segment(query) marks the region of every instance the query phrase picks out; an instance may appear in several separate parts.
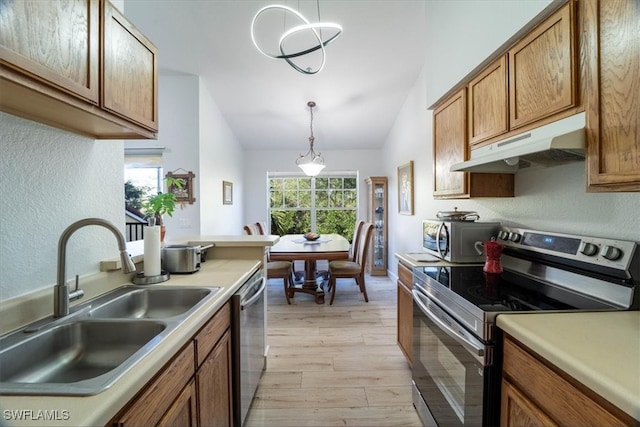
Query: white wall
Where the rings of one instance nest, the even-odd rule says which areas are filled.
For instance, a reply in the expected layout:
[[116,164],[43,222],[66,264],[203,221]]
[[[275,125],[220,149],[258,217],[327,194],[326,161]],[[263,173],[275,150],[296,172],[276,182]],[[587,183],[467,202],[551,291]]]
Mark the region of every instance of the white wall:
[[[239,143],[223,117],[219,109],[205,85],[201,83],[199,103],[200,107],[200,152],[199,156],[200,170],[200,189],[199,193],[201,222],[200,229],[201,234],[208,235],[241,234],[243,224],[244,200],[242,196],[246,187],[244,183],[244,153]],[[233,205],[222,205],[222,181],[228,181],[233,183]]]
[[439,98],[488,57],[552,1],[550,0],[438,0],[426,2],[427,36],[427,59],[426,76],[427,106],[431,105]]
[[[123,141],[96,141],[0,112],[0,183],[0,198],[3,202],[2,217],[0,224],[0,300],[4,300],[52,285],[56,282],[58,240],[64,229],[77,220],[89,217],[98,217],[110,220],[124,232],[123,209],[124,202],[123,179]],[[115,238],[105,228],[92,226],[81,229],[72,235],[67,248],[67,277],[72,279],[77,273],[81,276],[99,271],[99,261],[119,257]]]
[[[389,209],[390,240],[389,238],[390,270],[397,274],[397,266],[392,253],[420,251],[421,221],[426,218],[434,218],[439,210],[451,210],[456,206],[461,210],[478,211],[482,221],[498,220],[505,224],[559,232],[601,236],[640,241],[640,193],[587,193],[584,162],[517,174],[515,181],[516,198],[485,198],[466,200],[433,200],[432,112],[425,110],[510,37],[549,2],[544,1],[528,2],[494,1],[434,1],[427,3],[428,45],[426,65],[408,97],[386,141],[383,151],[386,173],[390,178],[390,201],[397,200],[396,167],[409,160],[414,160],[415,216],[397,215],[397,206]],[[476,21],[482,21],[491,29],[491,33],[480,32]],[[502,39],[495,36],[502,33]]]
[[[266,184],[267,172],[290,172],[299,173],[300,171],[295,162],[299,155],[308,149],[308,141],[305,146],[304,135],[301,135],[301,151],[246,151],[244,161],[244,179],[245,187],[244,198],[245,204],[244,223],[260,221],[268,222],[267,183]],[[360,198],[358,202],[358,218],[366,219],[366,184],[364,180],[369,176],[384,176],[381,150],[337,150],[329,151],[321,149],[321,141],[316,141],[315,149],[321,152],[327,167],[322,171],[358,171],[359,177]]]
[[[242,169],[243,152],[235,136],[227,124],[206,86],[199,76],[183,74],[161,74],[159,80],[159,135],[156,141],[141,140],[125,141],[125,147],[164,147],[163,158],[163,171],[184,174],[191,170],[195,175],[193,182],[193,194],[196,200],[193,204],[184,203],[181,208],[177,208],[172,217],[164,216],[168,238],[191,234],[239,234],[242,229]],[[231,181],[234,185],[234,205],[222,205],[222,180]]]

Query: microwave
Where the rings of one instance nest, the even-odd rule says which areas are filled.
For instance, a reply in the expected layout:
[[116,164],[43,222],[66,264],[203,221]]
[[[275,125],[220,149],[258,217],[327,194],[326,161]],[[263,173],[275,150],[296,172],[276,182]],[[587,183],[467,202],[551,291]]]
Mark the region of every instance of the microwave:
[[478,253],[475,247],[475,242],[479,241],[483,242],[491,239],[491,237],[496,237],[500,229],[500,222],[454,221],[430,220],[424,220],[422,225],[423,233],[423,249],[428,253],[434,256],[452,263],[480,263],[484,262],[484,255]]

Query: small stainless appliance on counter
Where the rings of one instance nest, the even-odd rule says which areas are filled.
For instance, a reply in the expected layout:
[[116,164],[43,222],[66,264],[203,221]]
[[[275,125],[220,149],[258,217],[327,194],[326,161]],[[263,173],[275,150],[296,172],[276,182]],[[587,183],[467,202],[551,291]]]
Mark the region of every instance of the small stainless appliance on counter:
[[492,237],[495,237],[500,229],[500,223],[496,222],[481,222],[465,220],[451,220],[447,221],[439,220],[424,220],[422,225],[423,233],[423,249],[429,254],[449,262],[456,263],[479,263],[484,262],[484,256],[478,253],[475,248],[475,242],[488,240]]
[[430,426],[498,426],[500,415],[500,398],[501,342],[495,325],[497,316],[502,313],[556,311],[605,311],[639,310],[640,250],[637,242],[504,227],[497,234],[498,241],[504,246],[502,261],[503,272],[499,274],[485,273],[482,265],[461,264],[415,267],[413,273],[413,329],[413,402],[424,424]]
[[200,270],[201,263],[204,259],[204,255],[207,249],[213,245],[206,246],[188,245],[169,245],[162,248],[161,253],[161,257],[163,269],[170,273],[193,273]]

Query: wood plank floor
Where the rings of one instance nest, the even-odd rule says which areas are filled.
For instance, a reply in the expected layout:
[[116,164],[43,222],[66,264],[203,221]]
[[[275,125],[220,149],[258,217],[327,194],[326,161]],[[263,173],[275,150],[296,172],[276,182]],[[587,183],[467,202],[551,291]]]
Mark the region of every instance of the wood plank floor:
[[282,281],[274,279],[268,281],[268,343],[270,347],[267,360],[267,367],[244,425],[252,426],[422,426],[411,401],[411,371],[396,343],[396,286],[389,278],[367,277],[367,289],[370,302],[366,304],[354,280],[338,280],[335,302],[330,307],[328,294],[324,305],[316,304],[311,295],[297,293],[288,306],[284,297]]

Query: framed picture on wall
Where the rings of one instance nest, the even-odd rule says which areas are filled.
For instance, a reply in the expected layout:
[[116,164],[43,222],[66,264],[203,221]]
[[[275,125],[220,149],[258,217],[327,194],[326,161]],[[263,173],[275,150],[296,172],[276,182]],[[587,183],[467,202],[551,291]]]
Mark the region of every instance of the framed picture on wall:
[[413,161],[410,161],[397,168],[398,184],[398,210],[399,214],[408,215],[413,215],[414,211],[413,202]]
[[227,181],[223,181],[223,204],[226,205],[232,205],[233,203],[233,185],[232,183]]
[[174,195],[179,203],[186,203],[193,204],[197,200],[193,196],[193,180],[196,176],[190,171],[185,174],[173,174],[172,172],[168,172],[165,177],[167,178],[171,178],[181,185],[177,185],[169,182],[168,191]]

